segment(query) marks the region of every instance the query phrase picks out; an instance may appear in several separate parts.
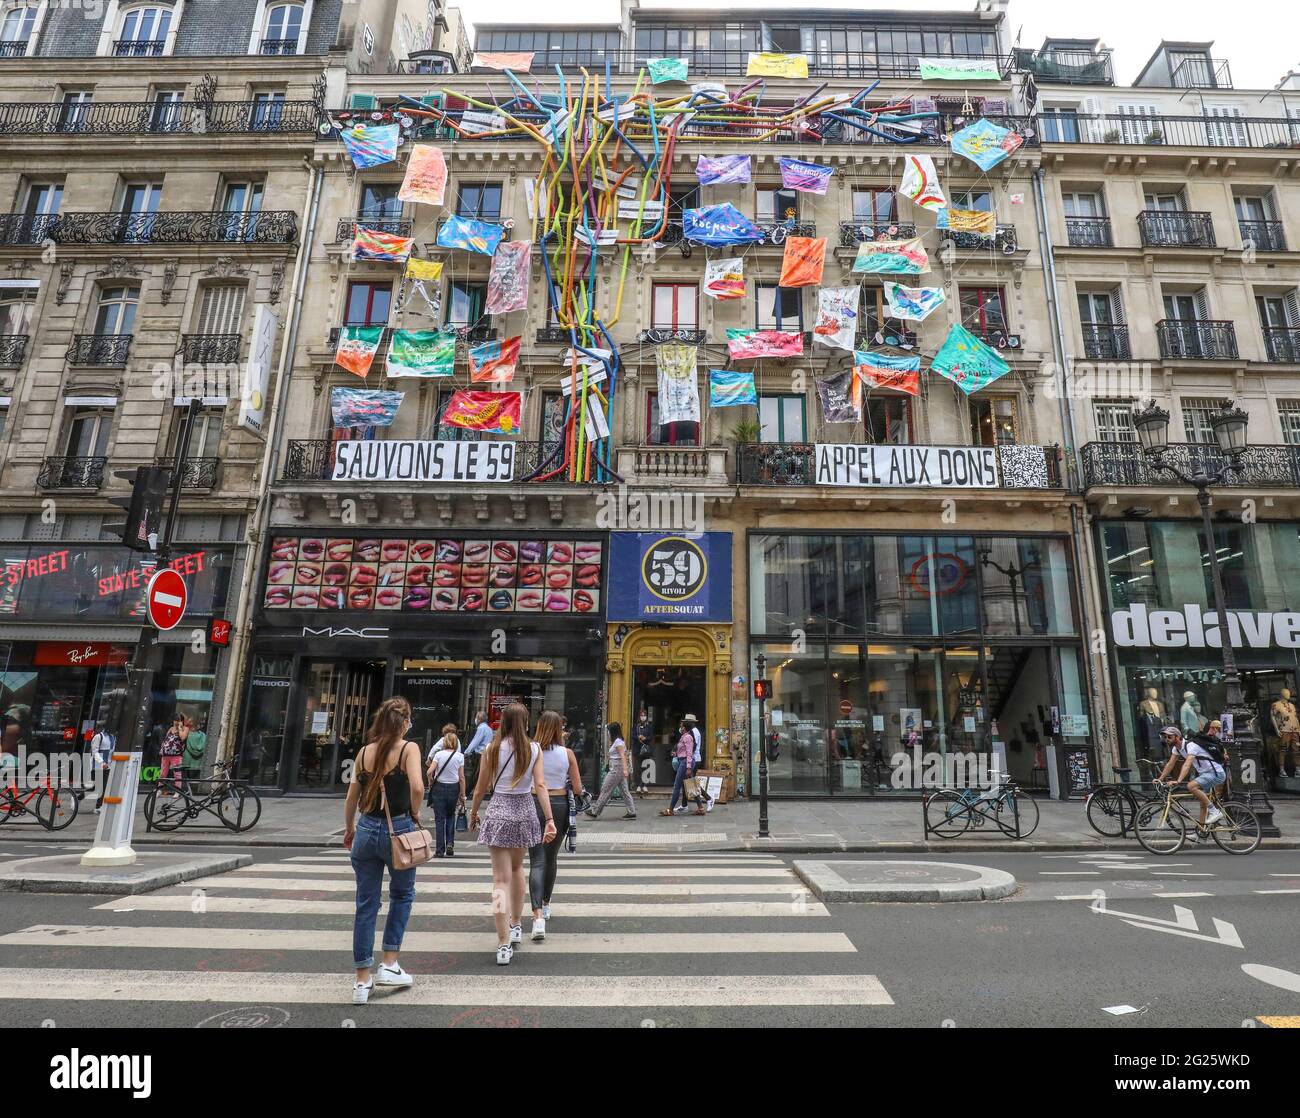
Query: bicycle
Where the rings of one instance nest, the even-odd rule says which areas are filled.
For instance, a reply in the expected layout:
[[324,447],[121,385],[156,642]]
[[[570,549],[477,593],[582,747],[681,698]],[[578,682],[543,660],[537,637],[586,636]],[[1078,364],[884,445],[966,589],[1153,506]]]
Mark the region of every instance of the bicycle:
[[[1134,833],[1142,847],[1154,855],[1176,854],[1182,849],[1187,837],[1187,826],[1190,822],[1195,832],[1201,832],[1199,817],[1193,817],[1184,805],[1185,801],[1194,801],[1199,812],[1199,804],[1190,793],[1179,795],[1175,783],[1161,783],[1156,786],[1160,796],[1159,801],[1148,803],[1139,810],[1134,823]],[[1224,852],[1235,854],[1249,854],[1258,848],[1262,837],[1258,816],[1243,803],[1222,800],[1216,788],[1211,794],[1211,803],[1224,814],[1220,820],[1204,828]]]
[[74,789],[54,785],[47,776],[44,783],[21,794],[15,782],[0,789],[0,825],[26,815],[31,815],[47,831],[62,830],[72,823],[78,814],[81,798]]
[[[1040,815],[1036,802],[1022,791],[1012,778],[1004,776],[993,788],[985,790],[966,788],[959,792],[953,789],[942,789],[927,795],[924,800],[925,825],[927,833],[932,832],[942,838],[958,837],[973,827],[982,827],[986,821],[992,821],[1008,836],[1020,839],[1029,837],[1039,825]],[[936,806],[937,820],[931,822],[931,808]]]
[[[1104,837],[1120,837],[1131,832],[1135,818],[1141,807],[1155,799],[1154,789],[1150,786],[1134,785],[1122,782],[1096,785],[1088,795],[1086,803],[1086,814],[1091,827]],[[1157,763],[1141,757],[1138,762],[1157,770],[1161,767]]]
[[[204,812],[215,816],[223,825],[236,832],[249,830],[259,821],[261,812],[261,799],[247,783],[230,776],[235,764],[231,762],[216,762],[211,778],[181,777],[178,781],[159,779],[146,795],[144,809],[148,830],[171,831]],[[200,795],[193,787],[197,784],[210,786],[207,792]]]

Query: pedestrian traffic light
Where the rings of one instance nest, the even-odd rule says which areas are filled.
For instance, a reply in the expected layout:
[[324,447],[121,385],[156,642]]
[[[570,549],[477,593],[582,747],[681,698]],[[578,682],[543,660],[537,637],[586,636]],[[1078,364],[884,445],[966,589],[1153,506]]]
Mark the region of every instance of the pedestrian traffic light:
[[772,696],[772,684],[770,680],[764,679],[755,679],[753,685],[755,700],[770,700]]
[[161,524],[163,503],[168,489],[170,471],[166,467],[142,466],[132,470],[114,470],[114,477],[132,483],[131,497],[111,497],[108,502],[126,511],[126,520],[104,524],[104,530],[121,537],[125,546],[136,551],[156,551]]

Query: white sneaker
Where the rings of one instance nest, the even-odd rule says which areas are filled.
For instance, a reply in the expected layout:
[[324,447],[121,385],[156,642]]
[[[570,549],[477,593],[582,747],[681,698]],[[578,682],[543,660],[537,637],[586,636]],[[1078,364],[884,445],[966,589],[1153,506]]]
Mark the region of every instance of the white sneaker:
[[354,982],[352,1001],[354,1005],[363,1005],[367,1004],[370,994],[374,987],[374,978],[370,982],[364,983]]
[[496,953],[496,965],[503,966],[509,965],[513,957],[514,949],[510,942],[499,946]]
[[1207,826],[1211,826],[1221,821],[1224,817],[1223,813],[1219,808],[1211,806],[1207,818]]
[[549,920],[551,915],[551,908],[550,904],[544,904],[542,907],[542,916],[543,920]]
[[546,917],[538,917],[533,919],[531,930],[531,939],[535,942],[541,942],[545,940],[546,936]]
[[402,969],[400,964],[389,965],[381,964],[377,969],[374,980],[376,985],[387,987],[409,987],[413,985],[413,977]]
[[687,810],[685,806],[680,806],[674,809],[674,814],[681,815],[686,814]]
[[518,924],[509,927],[509,941],[511,945],[522,943],[522,926]]

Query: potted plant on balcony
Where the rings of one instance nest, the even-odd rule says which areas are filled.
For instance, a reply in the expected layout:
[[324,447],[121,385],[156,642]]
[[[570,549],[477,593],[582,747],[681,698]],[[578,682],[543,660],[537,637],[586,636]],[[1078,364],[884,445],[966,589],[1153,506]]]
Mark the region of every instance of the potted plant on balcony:
[[1110,129],[1103,136],[1103,142],[1110,144],[1119,143],[1121,136],[1120,129]]
[[1163,144],[1164,140],[1163,130],[1159,128],[1155,128],[1148,132],[1145,137],[1145,143],[1149,145]]
[[[737,466],[738,475],[744,468],[741,462],[744,453],[742,448],[749,445],[753,445],[758,443],[761,430],[760,422],[756,419],[738,419],[730,431],[730,439],[736,448]],[[766,464],[756,460],[758,470],[770,473],[770,468]]]

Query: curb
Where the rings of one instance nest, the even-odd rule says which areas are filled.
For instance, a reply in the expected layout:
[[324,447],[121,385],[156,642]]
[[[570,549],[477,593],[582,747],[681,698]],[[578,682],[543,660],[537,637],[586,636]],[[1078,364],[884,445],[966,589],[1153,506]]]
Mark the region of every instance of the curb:
[[887,866],[925,867],[931,866],[944,871],[965,870],[975,874],[974,880],[957,882],[907,883],[882,882],[860,883],[846,881],[837,870],[848,863],[838,863],[795,861],[792,869],[822,902],[877,902],[914,903],[980,901],[1004,898],[1016,892],[1017,882],[1012,874],[994,868],[951,863],[903,862],[881,861],[857,864],[875,868]]
[[0,892],[17,892],[55,894],[135,895],[206,876],[223,873],[252,864],[253,856],[245,854],[200,854],[180,862],[154,869],[139,863],[125,867],[96,870],[41,871],[23,872],[21,868],[25,864],[55,860],[47,857],[27,858],[4,866],[4,872],[13,876],[0,876]]

